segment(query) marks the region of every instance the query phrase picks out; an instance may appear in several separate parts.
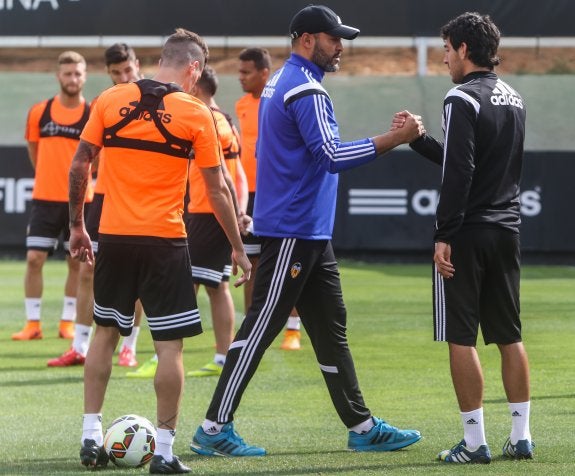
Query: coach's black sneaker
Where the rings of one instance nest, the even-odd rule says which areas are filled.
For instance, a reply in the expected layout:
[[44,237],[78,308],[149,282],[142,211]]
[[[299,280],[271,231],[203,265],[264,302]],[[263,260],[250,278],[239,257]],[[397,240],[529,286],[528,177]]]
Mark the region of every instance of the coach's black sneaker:
[[94,439],[85,439],[81,448],[80,452],[80,456],[81,464],[87,467],[91,467],[95,469],[102,468],[106,467],[108,463],[109,458],[103,446],[98,446]]
[[156,455],[152,457],[150,464],[150,474],[181,474],[188,473],[192,470],[190,468],[182,464],[178,457],[174,455],[171,462],[167,462],[161,455]]

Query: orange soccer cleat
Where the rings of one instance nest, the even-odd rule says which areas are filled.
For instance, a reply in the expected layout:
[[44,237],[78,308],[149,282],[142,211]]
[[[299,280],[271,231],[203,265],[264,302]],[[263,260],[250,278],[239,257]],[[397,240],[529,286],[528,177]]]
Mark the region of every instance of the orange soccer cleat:
[[135,352],[128,347],[123,346],[119,354],[118,361],[118,365],[124,367],[137,367],[138,363],[135,356]]
[[12,340],[22,341],[25,340],[29,340],[42,339],[43,337],[41,328],[40,321],[34,321],[28,320],[25,325],[23,329],[19,332],[15,333],[11,336]]
[[59,337],[65,339],[73,339],[75,334],[74,323],[74,321],[69,321],[61,320],[59,326]]
[[293,330],[287,329],[284,334],[284,338],[280,347],[283,350],[288,350],[293,351],[301,349],[301,345],[300,341],[301,337],[301,332],[298,330]]
[[66,367],[71,366],[84,365],[85,361],[85,357],[74,349],[71,348],[59,357],[49,360],[47,364],[48,367]]

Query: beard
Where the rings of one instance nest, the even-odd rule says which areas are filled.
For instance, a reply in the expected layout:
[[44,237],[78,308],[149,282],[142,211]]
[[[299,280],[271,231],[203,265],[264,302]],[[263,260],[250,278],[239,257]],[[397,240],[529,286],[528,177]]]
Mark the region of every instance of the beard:
[[325,51],[320,48],[316,42],[312,54],[311,61],[320,67],[323,71],[328,72],[337,72],[339,69],[339,61],[335,61],[339,58],[334,56],[329,56]]
[[71,97],[75,97],[79,95],[81,91],[81,87],[77,85],[71,85],[61,84],[61,93],[66,96]]

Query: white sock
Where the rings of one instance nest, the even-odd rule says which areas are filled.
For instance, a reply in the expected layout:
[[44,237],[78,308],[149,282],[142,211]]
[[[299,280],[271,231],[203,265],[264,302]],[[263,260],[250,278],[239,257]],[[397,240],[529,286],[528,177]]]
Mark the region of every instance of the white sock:
[[300,324],[300,317],[298,316],[291,316],[288,318],[287,325],[287,330],[300,330],[301,325]]
[[167,462],[171,462],[173,459],[173,445],[175,438],[176,430],[171,430],[158,428],[157,431],[156,445],[154,455],[158,455],[163,457]]
[[85,357],[88,351],[92,331],[92,327],[81,324],[75,323],[75,331],[72,346],[73,349]]
[[224,425],[207,419],[206,418],[202,424],[202,428],[205,433],[209,435],[215,435],[220,433]]
[[216,353],[214,357],[214,363],[219,366],[223,367],[225,363],[226,357],[226,355],[224,354]]
[[95,441],[97,445],[101,446],[103,443],[102,416],[101,412],[96,414],[83,414],[83,430],[81,442],[82,446],[85,439],[91,439]]
[[123,338],[122,344],[122,348],[125,347],[129,348],[131,350],[135,353],[136,351],[136,346],[138,337],[140,330],[140,326],[132,327],[132,331],[130,335]]
[[350,431],[352,431],[359,434],[364,434],[368,432],[374,427],[374,423],[373,418],[370,417],[369,419],[363,422],[348,429]]
[[42,298],[25,298],[25,308],[26,316],[27,320],[34,321],[40,321]]
[[519,403],[508,403],[508,404],[512,419],[512,428],[510,438],[511,443],[515,445],[520,440],[528,439],[531,442],[531,437],[529,425],[530,413],[530,401]]
[[62,311],[61,320],[66,321],[74,321],[76,317],[76,298],[74,297],[65,296],[63,302],[63,306]]
[[487,445],[486,441],[484,428],[483,411],[483,407],[469,412],[460,412],[462,422],[464,429],[464,438],[467,448],[471,451],[475,451],[482,445]]

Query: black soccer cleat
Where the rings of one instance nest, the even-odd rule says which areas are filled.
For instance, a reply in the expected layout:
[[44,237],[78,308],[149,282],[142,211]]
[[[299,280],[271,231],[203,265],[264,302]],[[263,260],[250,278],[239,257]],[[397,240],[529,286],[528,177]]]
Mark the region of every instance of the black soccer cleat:
[[167,462],[163,457],[159,455],[155,455],[151,460],[149,470],[150,474],[182,474],[191,472],[190,468],[182,464],[178,457],[174,455],[172,462]]
[[85,439],[80,451],[80,456],[81,464],[89,468],[97,469],[106,467],[108,463],[109,458],[103,446],[98,446],[94,439]]

